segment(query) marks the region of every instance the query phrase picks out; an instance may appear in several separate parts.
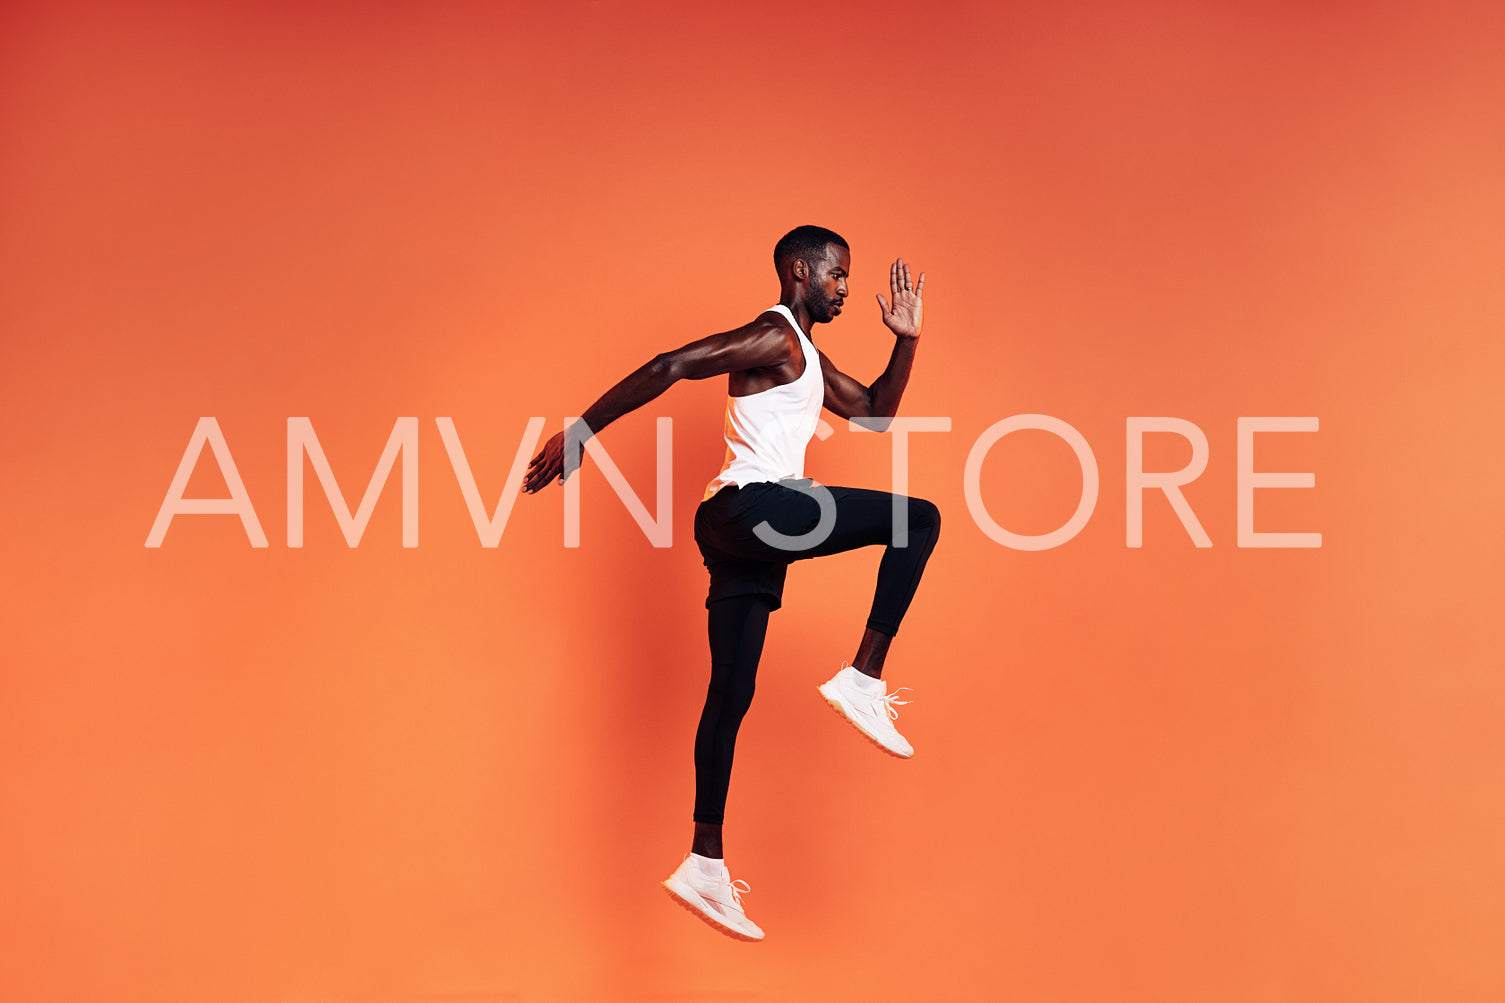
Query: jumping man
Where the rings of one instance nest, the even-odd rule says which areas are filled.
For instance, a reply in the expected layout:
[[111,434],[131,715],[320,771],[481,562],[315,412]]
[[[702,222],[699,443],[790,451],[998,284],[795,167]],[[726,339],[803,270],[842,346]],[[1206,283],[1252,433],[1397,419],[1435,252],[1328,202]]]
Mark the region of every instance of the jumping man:
[[822,406],[843,418],[893,418],[908,380],[922,326],[924,272],[912,283],[910,267],[900,258],[890,268],[890,300],[878,295],[882,321],[897,339],[885,371],[868,387],[837,369],[812,343],[813,327],[839,316],[848,291],[850,248],[838,234],[818,226],[800,226],[780,239],[773,254],[781,288],[779,303],[743,326],[657,356],[600,397],[573,427],[553,436],[530,464],[523,487],[530,494],[578,469],[582,443],[618,418],[658,397],[678,380],[729,376],[725,423],[726,459],[695,514],[694,535],[711,578],[707,603],[712,675],[694,746],[696,785],[692,852],[663,884],[678,901],[720,931],[738,939],[760,941],[764,935],[740,907],[746,883],[731,881],[723,860],[722,826],[737,731],[751,701],[769,614],[779,608],[787,566],[793,561],[875,545],[885,547],[867,625],[852,663],[817,688],[826,701],[880,749],[905,759],[913,749],[894,727],[898,703],[880,678],[887,653],[939,534],[939,511],[929,502],[872,490],[821,486],[803,476],[804,455]]

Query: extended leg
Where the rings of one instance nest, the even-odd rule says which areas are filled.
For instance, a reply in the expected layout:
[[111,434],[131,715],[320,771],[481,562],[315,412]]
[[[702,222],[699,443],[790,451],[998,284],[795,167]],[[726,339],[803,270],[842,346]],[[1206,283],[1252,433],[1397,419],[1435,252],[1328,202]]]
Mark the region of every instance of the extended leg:
[[695,741],[696,792],[694,818],[696,829],[693,852],[710,857],[722,857],[720,826],[723,822],[736,736],[753,697],[757,667],[760,658],[773,601],[764,595],[735,596],[710,603],[708,611],[708,630],[711,652],[711,678]]
[[752,698],[756,672],[766,631],[768,615],[778,604],[773,596],[761,595],[736,595],[709,603],[708,622],[712,661],[711,680],[695,743],[696,786],[695,831],[691,852],[663,885],[677,902],[721,932],[741,940],[761,940],[764,932],[744,914],[740,895],[749,890],[745,882],[731,880],[723,859],[721,831],[736,734]]

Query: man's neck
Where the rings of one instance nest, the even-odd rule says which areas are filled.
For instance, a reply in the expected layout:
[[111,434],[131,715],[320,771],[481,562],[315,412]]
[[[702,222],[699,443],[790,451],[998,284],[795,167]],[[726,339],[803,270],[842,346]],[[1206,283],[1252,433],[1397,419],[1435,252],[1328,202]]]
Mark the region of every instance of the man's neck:
[[813,332],[807,307],[801,301],[795,300],[791,302],[781,302],[793,315],[801,331],[813,342]]

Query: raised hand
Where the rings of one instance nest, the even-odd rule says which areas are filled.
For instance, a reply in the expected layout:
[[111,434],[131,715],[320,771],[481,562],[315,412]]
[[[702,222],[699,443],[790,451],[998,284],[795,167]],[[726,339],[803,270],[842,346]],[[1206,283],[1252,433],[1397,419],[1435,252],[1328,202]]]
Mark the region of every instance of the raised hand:
[[910,266],[900,258],[891,266],[890,279],[892,307],[881,294],[877,294],[884,324],[898,337],[917,338],[921,330],[923,314],[922,293],[926,274],[921,271],[917,282],[911,282]]

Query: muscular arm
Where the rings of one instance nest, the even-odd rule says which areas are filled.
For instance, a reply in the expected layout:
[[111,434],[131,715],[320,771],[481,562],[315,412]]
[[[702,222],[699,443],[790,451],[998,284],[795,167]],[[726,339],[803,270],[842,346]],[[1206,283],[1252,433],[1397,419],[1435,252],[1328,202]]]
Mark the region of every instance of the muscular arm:
[[822,369],[825,385],[824,407],[843,418],[890,418],[895,416],[910,375],[918,339],[897,337],[887,367],[871,386],[864,386],[857,380],[839,370],[821,353]]
[[822,369],[825,385],[824,407],[843,418],[891,418],[896,414],[911,371],[923,318],[922,291],[926,274],[921,273],[917,282],[912,283],[909,266],[899,259],[891,267],[892,308],[880,293],[878,299],[884,324],[894,333],[896,341],[887,366],[871,386],[866,386],[839,370],[822,354]]
[[619,382],[592,404],[570,430],[556,433],[530,462],[523,489],[532,494],[556,479],[561,481],[578,467],[581,447],[585,440],[622,416],[654,400],[680,379],[700,380],[741,370],[784,365],[798,349],[793,334],[782,321],[763,316],[740,328],[707,337],[655,357]]

